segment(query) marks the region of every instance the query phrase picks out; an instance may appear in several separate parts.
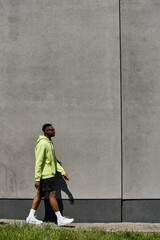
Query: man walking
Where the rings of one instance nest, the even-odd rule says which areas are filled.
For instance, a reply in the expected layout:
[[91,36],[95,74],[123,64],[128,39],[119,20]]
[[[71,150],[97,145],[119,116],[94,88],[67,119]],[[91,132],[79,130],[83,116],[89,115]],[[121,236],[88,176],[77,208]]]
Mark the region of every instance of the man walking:
[[75,220],[72,218],[66,218],[61,215],[56,197],[55,182],[55,177],[56,171],[60,172],[66,181],[70,180],[69,176],[66,174],[64,170],[58,162],[55,153],[55,149],[53,144],[50,138],[55,136],[55,130],[51,124],[44,124],[42,128],[44,135],[40,135],[35,148],[35,157],[36,161],[35,168],[35,188],[38,190],[32,204],[32,207],[28,216],[26,219],[26,223],[33,224],[39,224],[43,223],[43,222],[36,219],[35,214],[40,202],[46,191],[48,191],[50,204],[54,211],[57,218],[57,222],[58,226],[63,226],[71,223]]

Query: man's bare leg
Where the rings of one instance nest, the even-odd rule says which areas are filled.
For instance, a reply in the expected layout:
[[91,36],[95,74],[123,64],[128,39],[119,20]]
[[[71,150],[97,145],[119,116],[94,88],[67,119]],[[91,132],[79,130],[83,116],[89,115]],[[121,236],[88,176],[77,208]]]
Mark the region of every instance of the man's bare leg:
[[36,210],[37,210],[43,196],[44,196],[45,192],[43,192],[39,190],[38,190],[36,195],[33,201],[32,206],[32,207],[28,216],[26,220],[26,223],[35,224],[40,224],[44,222],[40,221],[37,219],[35,217]]
[[49,198],[50,204],[54,211],[57,218],[57,222],[58,226],[63,226],[73,222],[74,220],[73,218],[71,219],[63,217],[60,212],[58,204],[56,197],[56,191],[49,191]]
[[60,210],[59,209],[58,203],[56,197],[56,191],[49,191],[49,198],[50,204],[54,211],[57,218],[57,220],[59,220],[63,219],[63,215],[62,217]]
[[42,197],[44,196],[45,192],[43,192],[40,190],[38,190],[36,195],[33,201],[32,205],[32,209],[37,210],[41,201]]
[[58,212],[59,210],[58,201],[57,203],[56,195],[56,191],[49,191],[49,198],[50,204],[54,211],[54,212]]

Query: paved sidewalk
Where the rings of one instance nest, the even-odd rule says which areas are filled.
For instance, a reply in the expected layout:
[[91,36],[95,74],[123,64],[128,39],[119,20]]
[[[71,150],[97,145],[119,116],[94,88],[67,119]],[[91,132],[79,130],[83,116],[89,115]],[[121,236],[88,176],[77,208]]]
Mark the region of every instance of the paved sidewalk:
[[[67,226],[67,227],[72,229],[85,228],[91,228],[96,227],[105,229],[107,231],[128,231],[147,232],[160,232],[160,223],[128,223],[124,222],[122,223],[73,223]],[[21,226],[25,224],[25,221],[23,220],[2,219],[1,219],[0,220],[0,224],[15,224],[15,223]],[[57,228],[58,227],[57,225],[53,223],[49,223],[52,226]],[[43,223],[41,226],[48,224],[48,223]]]

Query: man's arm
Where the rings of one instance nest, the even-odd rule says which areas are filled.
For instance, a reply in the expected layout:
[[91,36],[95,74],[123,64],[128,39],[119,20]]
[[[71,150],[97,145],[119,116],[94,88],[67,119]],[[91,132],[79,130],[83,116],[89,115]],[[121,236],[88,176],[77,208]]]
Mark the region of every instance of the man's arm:
[[[57,171],[61,173],[61,175],[63,176],[65,180],[68,181],[70,180],[69,176],[65,172],[61,165],[58,163],[57,158],[56,158],[56,161],[57,161]],[[56,157],[56,156],[55,156]]]
[[64,172],[63,176],[66,181],[69,181],[70,179],[70,177],[65,173]]
[[35,183],[35,187],[38,189],[40,186],[40,182],[42,171],[42,166],[44,158],[45,152],[45,146],[41,144],[42,145],[37,145],[35,149],[35,181],[36,179]]

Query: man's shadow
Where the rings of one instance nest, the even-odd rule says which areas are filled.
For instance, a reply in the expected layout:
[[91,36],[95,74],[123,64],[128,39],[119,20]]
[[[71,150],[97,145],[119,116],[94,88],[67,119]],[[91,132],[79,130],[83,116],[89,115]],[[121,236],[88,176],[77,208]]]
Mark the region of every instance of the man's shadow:
[[[63,216],[63,210],[64,210],[62,198],[62,191],[66,193],[68,195],[68,199],[71,205],[75,204],[74,203],[74,199],[72,194],[69,190],[66,182],[60,173],[57,172],[55,177],[56,191],[56,197],[59,207],[61,213]],[[49,196],[48,192],[46,192],[44,197],[45,213],[44,220],[42,221],[49,222],[57,222],[57,219],[55,214],[49,202]],[[59,163],[61,164],[60,161]]]

